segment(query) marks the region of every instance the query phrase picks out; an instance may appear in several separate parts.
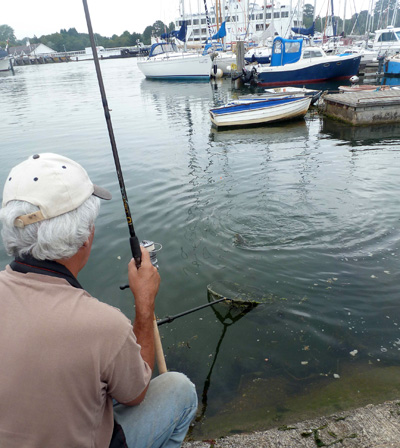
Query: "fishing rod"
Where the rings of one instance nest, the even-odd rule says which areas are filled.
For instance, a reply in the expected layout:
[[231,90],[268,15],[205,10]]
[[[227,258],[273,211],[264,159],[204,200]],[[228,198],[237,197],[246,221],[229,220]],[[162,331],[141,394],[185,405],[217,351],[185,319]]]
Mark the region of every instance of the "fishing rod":
[[[129,240],[132,254],[134,260],[137,268],[140,268],[141,262],[141,252],[139,240],[135,232],[132,218],[130,210],[124,181],[111,120],[110,110],[108,104],[99,62],[90,15],[88,7],[87,0],[82,0],[84,8],[87,25],[99,87],[106,121],[119,184],[130,236]],[[167,369],[164,356],[157,324],[154,315],[154,331],[156,358],[158,369],[160,374],[165,373]],[[150,257],[154,259],[154,243],[145,240],[143,245],[150,251]]]

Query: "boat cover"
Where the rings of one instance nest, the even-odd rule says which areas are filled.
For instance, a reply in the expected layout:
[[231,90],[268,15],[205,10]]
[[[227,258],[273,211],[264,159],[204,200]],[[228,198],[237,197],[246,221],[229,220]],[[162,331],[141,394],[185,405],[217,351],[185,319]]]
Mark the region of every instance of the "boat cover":
[[177,52],[178,51],[175,43],[167,43],[164,42],[160,43],[154,43],[151,47],[149,54],[149,58],[154,56],[165,53]]
[[315,30],[315,23],[314,21],[310,28],[308,28],[292,27],[291,29],[294,33],[307,36],[314,36]]
[[219,29],[217,33],[212,36],[212,39],[218,39],[222,38],[226,36],[226,22],[224,21]]
[[164,39],[175,38],[183,42],[187,41],[186,40],[187,28],[188,21],[183,21],[179,31],[172,31],[169,33],[165,33],[161,34],[161,38]]
[[303,39],[285,39],[278,36],[273,41],[271,61],[271,66],[281,66],[299,61],[301,56],[302,50]]

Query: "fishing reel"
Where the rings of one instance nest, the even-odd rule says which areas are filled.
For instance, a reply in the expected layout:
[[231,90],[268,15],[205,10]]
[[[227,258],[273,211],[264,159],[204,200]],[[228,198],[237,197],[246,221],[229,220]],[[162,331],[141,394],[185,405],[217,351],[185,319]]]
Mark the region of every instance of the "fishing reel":
[[[158,269],[159,268],[158,264],[157,253],[162,249],[162,245],[149,240],[144,240],[139,244],[143,247],[149,252],[152,265]],[[122,290],[129,288],[129,284],[124,284],[126,285],[121,285],[120,288]]]
[[158,269],[160,267],[158,266],[157,253],[162,249],[162,245],[160,243],[156,243],[152,241],[148,240],[144,240],[141,242],[141,246],[142,246],[149,252],[150,256],[151,263]]

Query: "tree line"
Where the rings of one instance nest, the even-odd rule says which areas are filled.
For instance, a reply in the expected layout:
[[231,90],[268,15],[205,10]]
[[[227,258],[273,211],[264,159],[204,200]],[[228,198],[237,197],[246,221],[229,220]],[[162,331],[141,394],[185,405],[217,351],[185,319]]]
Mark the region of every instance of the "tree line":
[[[400,12],[393,0],[377,0],[374,10],[371,16],[366,9],[359,13],[353,14],[351,18],[344,21],[341,17],[335,15],[334,18],[340,33],[343,29],[343,21],[344,23],[344,33],[347,35],[353,34],[358,35],[364,35],[369,31],[374,31],[377,29],[385,28],[393,23],[393,27],[400,27]],[[303,21],[304,27],[308,28],[312,25],[314,14],[314,6],[310,4],[305,4],[303,10]],[[331,22],[331,17],[325,17],[315,16],[315,30],[323,33],[327,25]]]
[[[58,32],[47,35],[27,37],[20,40],[16,39],[14,29],[8,25],[0,25],[0,46],[5,48],[8,40],[10,47],[26,45],[26,41],[29,40],[30,44],[42,43],[47,46],[58,52],[83,50],[87,47],[90,47],[90,41],[88,33],[80,33],[74,28],[67,29],[62,29]],[[96,44],[105,48],[126,47],[136,46],[139,41],[148,46],[151,42],[151,35],[159,36],[163,33],[172,31],[176,28],[172,21],[168,26],[159,20],[152,25],[146,27],[143,33],[139,33],[126,31],[119,36],[115,34],[110,37],[105,37],[95,33],[94,36]]]

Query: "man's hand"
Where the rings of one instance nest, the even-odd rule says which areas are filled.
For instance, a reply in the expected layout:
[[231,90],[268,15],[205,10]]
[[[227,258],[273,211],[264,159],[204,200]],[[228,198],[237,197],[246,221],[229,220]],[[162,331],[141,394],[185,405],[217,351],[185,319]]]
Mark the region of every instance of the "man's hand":
[[[128,275],[130,288],[134,296],[136,309],[133,329],[138,342],[141,346],[141,357],[145,360],[153,371],[154,365],[155,349],[154,340],[154,310],[155,300],[160,284],[160,277],[157,269],[152,265],[148,251],[141,246],[142,258],[142,262],[139,270],[136,266],[134,259],[131,260],[128,266]],[[136,404],[142,400],[147,390],[147,389],[131,404]]]
[[150,256],[148,252],[145,248],[141,247],[142,258],[142,262],[139,270],[136,266],[134,259],[131,260],[128,266],[128,275],[130,288],[135,298],[136,313],[144,316],[142,317],[146,317],[150,314],[153,319],[155,298],[159,289],[160,281],[160,277],[157,269],[152,264],[150,260]]

